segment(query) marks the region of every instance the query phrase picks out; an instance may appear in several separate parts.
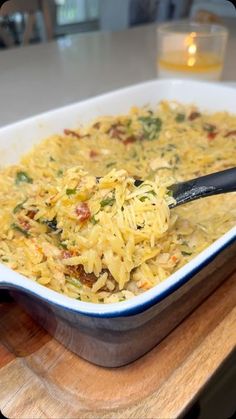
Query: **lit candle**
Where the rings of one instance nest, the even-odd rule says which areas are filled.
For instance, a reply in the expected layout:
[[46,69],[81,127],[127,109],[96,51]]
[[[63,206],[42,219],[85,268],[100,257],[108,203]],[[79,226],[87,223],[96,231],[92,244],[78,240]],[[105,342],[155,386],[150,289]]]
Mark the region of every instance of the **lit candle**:
[[[224,51],[227,38],[227,31],[222,27],[214,25],[203,25],[191,23],[187,24],[179,23],[181,29],[173,31],[173,26],[178,26],[178,24],[170,24],[162,25],[158,32],[159,49],[158,68],[158,76],[161,78],[186,78],[206,80],[219,80],[222,72]],[[197,29],[188,33],[183,33],[187,25],[192,29]],[[215,31],[211,32],[212,26],[220,28],[219,32]],[[170,27],[170,31],[166,30]],[[201,30],[199,33],[199,26]]]

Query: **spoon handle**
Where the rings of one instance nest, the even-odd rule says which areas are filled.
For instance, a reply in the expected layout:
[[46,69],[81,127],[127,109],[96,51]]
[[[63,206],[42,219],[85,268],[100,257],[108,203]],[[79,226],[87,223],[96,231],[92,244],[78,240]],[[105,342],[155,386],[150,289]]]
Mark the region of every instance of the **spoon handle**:
[[203,197],[236,191],[236,167],[204,176],[184,182],[172,185],[168,188],[171,190],[176,201],[176,203],[170,206],[171,208],[184,203],[198,199]]

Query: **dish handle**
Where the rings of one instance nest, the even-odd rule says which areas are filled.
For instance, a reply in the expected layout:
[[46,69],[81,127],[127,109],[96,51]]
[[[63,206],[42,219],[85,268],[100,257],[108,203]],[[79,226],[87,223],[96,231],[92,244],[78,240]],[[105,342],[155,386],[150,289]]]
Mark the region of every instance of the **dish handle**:
[[2,264],[0,264],[0,291],[2,294],[2,290],[6,290],[11,288],[15,288],[14,280],[13,277],[14,277],[16,273],[6,266]]
[[10,296],[8,288],[9,288],[9,283],[5,280],[2,278],[6,276],[2,273],[2,275],[0,277],[0,304],[2,303],[6,303],[10,301],[12,301],[12,297]]
[[8,282],[7,282],[1,278],[0,279],[0,292],[2,292],[2,290],[7,289],[8,289]]

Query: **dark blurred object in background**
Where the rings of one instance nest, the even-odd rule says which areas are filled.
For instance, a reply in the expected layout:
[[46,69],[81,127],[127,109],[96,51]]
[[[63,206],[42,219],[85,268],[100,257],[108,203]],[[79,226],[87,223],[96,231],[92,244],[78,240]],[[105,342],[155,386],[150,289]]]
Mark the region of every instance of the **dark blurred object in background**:
[[0,13],[0,48],[9,47],[44,41],[74,33],[88,32],[100,30],[103,31],[121,31],[134,26],[157,22],[161,22],[178,19],[189,18],[203,22],[219,22],[221,18],[228,17],[236,18],[236,14],[234,5],[236,1],[224,0],[9,0],[3,4]]
[[188,17],[193,0],[130,0],[130,26],[135,25],[154,22],[157,21],[161,22],[163,21]]
[[26,45],[33,42],[38,42],[42,40],[48,40],[52,38],[53,31],[52,27],[53,25],[51,15],[51,10],[50,5],[55,4],[53,0],[9,0],[3,4],[0,10],[0,39],[2,40],[2,44],[9,48],[18,45]]
[[153,22],[156,20],[157,10],[159,1],[157,0],[131,0],[130,3],[130,24],[131,26]]

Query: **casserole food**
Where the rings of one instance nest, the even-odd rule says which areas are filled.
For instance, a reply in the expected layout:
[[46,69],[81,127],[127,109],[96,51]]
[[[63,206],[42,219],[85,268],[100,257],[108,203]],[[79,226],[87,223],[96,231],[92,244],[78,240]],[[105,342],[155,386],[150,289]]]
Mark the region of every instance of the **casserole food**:
[[[138,357],[148,350],[164,336],[197,304],[223,279],[220,274],[221,270],[217,269],[217,275],[209,277],[207,283],[201,288],[196,285],[204,277],[203,273],[193,276],[195,272],[201,268],[204,263],[215,257],[219,251],[218,262],[227,261],[233,254],[232,243],[235,237],[235,230],[231,230],[189,263],[176,272],[166,280],[144,294],[139,296],[132,300],[111,304],[107,307],[71,300],[43,287],[24,278],[2,266],[5,277],[1,281],[1,285],[7,288],[15,288],[22,290],[17,293],[17,298],[24,303],[28,301],[32,304],[27,304],[28,310],[43,323],[48,330],[72,349],[86,358],[98,364],[110,366],[122,365]],[[224,87],[190,82],[171,81],[159,82],[155,81],[134,87],[63,109],[2,129],[3,140],[9,139],[8,148],[5,146],[5,154],[10,162],[14,162],[14,155],[12,151],[19,147],[19,139],[24,138],[22,150],[26,151],[30,144],[34,127],[39,125],[34,137],[36,141],[40,140],[44,137],[59,132],[66,127],[77,128],[78,120],[85,122],[94,117],[108,113],[114,114],[127,112],[134,103],[139,106],[149,103],[153,106],[162,99],[168,99],[188,103],[193,102],[201,108],[211,111],[216,110],[226,110],[232,113],[235,90]],[[225,104],[217,107],[212,100],[214,94],[220,94],[225,93]],[[220,251],[222,247],[231,243],[226,256]],[[199,95],[199,87],[203,87],[208,96]],[[145,342],[140,342],[139,336],[145,330]],[[208,270],[214,272],[214,263],[208,263]],[[195,296],[189,299],[189,294],[195,285]],[[162,320],[156,328],[152,327],[158,318]],[[233,265],[228,263],[227,270],[233,269]],[[29,293],[35,294],[28,298]],[[182,92],[183,84],[186,89]],[[234,157],[231,152],[232,162]],[[93,350],[95,343],[96,351]]]

